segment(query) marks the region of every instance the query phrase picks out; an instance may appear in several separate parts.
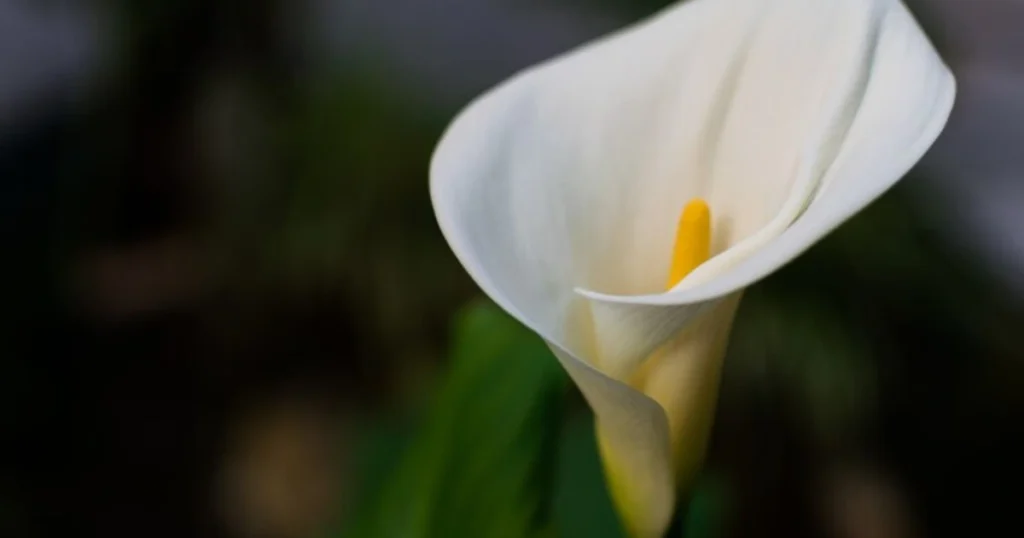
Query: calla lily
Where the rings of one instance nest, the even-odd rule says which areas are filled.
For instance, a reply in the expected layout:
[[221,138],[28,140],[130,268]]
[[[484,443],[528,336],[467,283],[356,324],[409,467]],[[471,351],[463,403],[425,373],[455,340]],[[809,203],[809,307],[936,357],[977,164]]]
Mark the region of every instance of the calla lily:
[[904,5],[897,0],[694,0],[673,6],[643,22],[518,74],[469,105],[446,130],[431,163],[431,194],[438,222],[453,251],[477,283],[494,301],[546,340],[591,407],[610,490],[628,532],[635,537],[661,537],[672,519],[678,490],[687,487],[701,464],[711,424],[729,328],[743,289],[780,268],[886,191],[918,161],[946,124],[956,90],[953,77]]

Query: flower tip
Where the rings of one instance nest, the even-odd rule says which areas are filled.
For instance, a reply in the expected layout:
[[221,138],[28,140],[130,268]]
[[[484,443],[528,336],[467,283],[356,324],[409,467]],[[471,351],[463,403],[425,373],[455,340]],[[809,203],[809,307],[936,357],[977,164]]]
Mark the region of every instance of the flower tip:
[[672,252],[672,260],[666,285],[666,289],[671,289],[698,266],[706,261],[710,255],[710,236],[711,232],[710,211],[708,204],[700,198],[694,198],[685,205],[679,219],[677,233]]
[[710,214],[710,210],[708,204],[703,199],[695,198],[688,202],[685,206],[681,216],[682,220],[693,223],[701,222],[709,220]]

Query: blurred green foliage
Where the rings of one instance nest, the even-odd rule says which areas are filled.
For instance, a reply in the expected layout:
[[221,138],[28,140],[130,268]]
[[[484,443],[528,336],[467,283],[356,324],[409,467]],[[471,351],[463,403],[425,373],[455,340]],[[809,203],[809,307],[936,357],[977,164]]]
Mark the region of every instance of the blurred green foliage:
[[[563,413],[568,378],[540,339],[494,305],[483,300],[466,307],[457,318],[451,363],[428,412],[413,421],[419,425],[411,435],[409,427],[388,428],[377,424],[365,432],[361,461],[360,489],[354,518],[340,535],[346,538],[410,538],[455,537],[534,538],[563,537],[620,538],[624,537],[604,482],[589,413]],[[688,538],[716,537],[723,517],[723,483],[712,474],[699,482],[680,528]]]
[[494,306],[487,303],[470,306],[458,318],[450,368],[416,437],[410,442],[392,471],[384,475],[382,489],[369,496],[370,506],[357,512],[357,519],[345,536],[364,538],[415,538],[450,537],[511,538],[551,536],[552,522],[546,502],[551,496],[557,441],[566,377],[542,341]]

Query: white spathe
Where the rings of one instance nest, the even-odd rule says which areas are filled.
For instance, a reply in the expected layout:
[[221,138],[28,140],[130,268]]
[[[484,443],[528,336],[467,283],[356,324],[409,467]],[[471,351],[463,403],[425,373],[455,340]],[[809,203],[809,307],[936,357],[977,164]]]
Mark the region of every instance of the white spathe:
[[[922,157],[944,126],[956,92],[953,77],[903,4],[897,0],[693,0],[675,5],[648,20],[521,73],[473,102],[452,123],[438,146],[431,165],[431,194],[441,230],[467,271],[493,300],[547,340],[594,410],[604,440],[624,471],[635,510],[630,527],[637,535],[658,536],[671,518],[675,490],[669,416],[686,415],[687,409],[667,409],[655,399],[623,382],[645,358],[692,322],[794,258],[888,189]],[[712,257],[669,292],[663,290],[680,210],[694,196],[707,200],[712,212]],[[681,379],[680,390],[693,390],[718,379],[716,375]]]

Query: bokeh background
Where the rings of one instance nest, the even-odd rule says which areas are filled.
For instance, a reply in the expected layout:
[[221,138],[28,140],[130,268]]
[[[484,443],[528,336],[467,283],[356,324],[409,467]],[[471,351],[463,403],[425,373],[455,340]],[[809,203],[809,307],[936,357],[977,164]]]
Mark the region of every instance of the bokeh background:
[[[0,479],[0,536],[279,538],[621,537],[602,485],[588,412],[542,344],[486,302],[458,265],[434,224],[425,176],[430,152],[446,123],[468,99],[522,68],[658,10],[665,0],[0,0],[0,428],[5,438]],[[748,291],[734,330],[708,466],[683,517],[687,536],[892,538],[1019,535],[1024,462],[1024,0],[910,0],[910,6],[958,76],[960,94],[950,126],[928,156],[898,187],[791,265]]]

